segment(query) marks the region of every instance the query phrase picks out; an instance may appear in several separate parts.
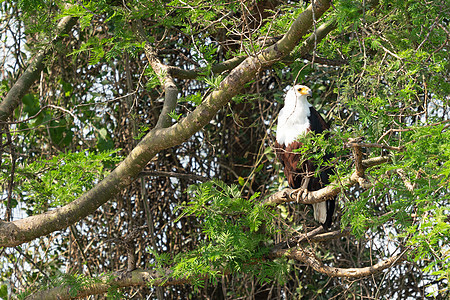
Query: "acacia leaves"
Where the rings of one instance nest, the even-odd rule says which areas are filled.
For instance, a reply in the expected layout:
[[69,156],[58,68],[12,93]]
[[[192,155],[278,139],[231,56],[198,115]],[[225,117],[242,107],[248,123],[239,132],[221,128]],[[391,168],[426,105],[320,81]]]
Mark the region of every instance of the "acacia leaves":
[[[17,166],[15,179],[22,184],[17,186],[16,193],[28,206],[27,213],[32,214],[69,203],[97,184],[103,177],[109,173],[108,170],[121,158],[114,154],[119,150],[107,151],[109,152],[93,153],[84,152],[74,153],[70,152],[66,154],[62,153],[48,160],[40,160]],[[3,172],[2,176],[7,176]]]
[[[202,184],[190,186],[189,191],[192,200],[180,207],[182,213],[176,222],[182,218],[196,218],[199,222],[203,238],[200,246],[195,250],[181,253],[168,261],[166,255],[161,262],[175,264],[171,276],[185,278],[208,278],[213,279],[225,273],[243,272],[259,276],[258,280],[264,281],[269,280],[283,280],[284,276],[288,269],[285,260],[266,261],[261,258],[269,251],[264,245],[275,231],[272,220],[274,215],[255,201],[259,197],[258,192],[248,199],[243,198],[237,185],[229,186],[218,180],[213,180]],[[195,281],[196,285],[201,285],[203,281]],[[258,262],[256,265],[250,262]]]

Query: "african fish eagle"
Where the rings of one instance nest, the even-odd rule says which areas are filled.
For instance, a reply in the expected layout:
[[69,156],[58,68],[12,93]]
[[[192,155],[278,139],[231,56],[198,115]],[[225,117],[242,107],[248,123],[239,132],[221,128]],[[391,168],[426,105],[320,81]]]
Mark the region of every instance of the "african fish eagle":
[[[284,173],[287,179],[289,186],[293,189],[301,189],[308,191],[314,191],[322,188],[329,184],[329,177],[332,172],[331,168],[318,171],[319,175],[315,177],[316,167],[312,161],[308,160],[300,162],[301,154],[293,151],[300,148],[304,145],[298,141],[298,137],[305,134],[310,131],[317,133],[321,133],[329,128],[327,124],[321,116],[307,100],[307,97],[313,95],[311,89],[303,85],[296,85],[288,91],[285,97],[285,103],[278,116],[278,123],[276,135],[275,150],[278,158],[281,162],[284,168]],[[323,227],[326,230],[331,226],[333,213],[335,208],[335,199],[330,199],[319,203],[313,204],[314,217]],[[331,155],[326,155],[325,159],[330,159]]]

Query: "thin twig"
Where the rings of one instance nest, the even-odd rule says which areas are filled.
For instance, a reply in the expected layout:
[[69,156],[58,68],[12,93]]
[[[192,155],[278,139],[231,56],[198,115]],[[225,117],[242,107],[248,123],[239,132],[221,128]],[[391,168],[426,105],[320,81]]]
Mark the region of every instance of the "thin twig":
[[[39,265],[40,264],[36,264],[32,258],[27,254],[20,249],[20,247],[14,247],[14,249],[20,253],[31,265],[35,268],[46,278],[48,282],[51,282],[52,280],[50,278]],[[3,249],[5,249],[4,247]]]
[[77,231],[75,225],[71,225],[70,228],[70,230],[72,234],[74,237],[76,243],[86,265],[88,273],[91,278],[93,277],[93,275],[90,268],[90,265],[83,249],[84,248],[81,242]]
[[281,242],[273,246],[270,252],[272,253],[276,253],[277,251],[282,249],[291,248],[297,245],[301,242],[305,240],[309,239],[319,234],[324,232],[324,230],[322,226],[320,226],[304,234],[301,234],[286,241]]
[[405,148],[401,146],[399,147],[391,146],[383,144],[377,143],[359,143],[349,142],[345,144],[345,146],[350,147],[354,147],[356,146],[370,148],[379,148],[389,150],[400,151],[404,151],[405,149]]
[[11,205],[13,190],[14,185],[14,181],[16,162],[16,154],[14,144],[12,143],[12,139],[11,134],[8,127],[7,129],[6,127],[6,134],[8,142],[10,145],[11,172],[10,177],[8,183],[7,200],[5,216],[5,220],[9,222],[12,218],[12,210]]
[[175,172],[157,171],[142,171],[139,175],[140,177],[149,176],[156,176],[173,177],[178,178],[195,180],[203,182],[209,181],[210,179],[209,178],[194,174],[179,173]]
[[[399,132],[406,132],[416,130],[417,128],[413,127],[415,128],[400,128],[398,129],[392,128],[386,131],[377,141],[377,143],[381,143],[379,142],[388,135],[392,133]],[[437,122],[435,123],[422,125],[422,127],[430,127],[448,123],[450,122],[450,120],[445,120],[443,121]]]
[[402,169],[397,169],[396,171],[397,173],[400,177],[404,183],[409,192],[413,192],[416,186],[416,184],[413,185],[407,176],[405,171]]

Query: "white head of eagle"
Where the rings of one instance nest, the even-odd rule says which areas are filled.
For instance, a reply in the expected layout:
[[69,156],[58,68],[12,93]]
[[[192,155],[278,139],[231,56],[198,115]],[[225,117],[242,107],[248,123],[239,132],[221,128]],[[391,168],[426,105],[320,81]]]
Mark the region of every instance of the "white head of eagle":
[[[312,95],[311,89],[303,85],[295,85],[286,93],[284,107],[279,111],[275,147],[276,153],[284,168],[284,173],[291,188],[296,189],[303,187],[310,191],[318,190],[329,184],[329,177],[332,172],[330,168],[320,171],[318,176],[313,176],[317,168],[312,161],[308,160],[304,161],[300,161],[301,155],[293,150],[301,148],[304,145],[298,141],[299,136],[305,135],[308,131],[312,131],[316,133],[321,133],[329,128],[328,124],[324,120],[311,104],[307,101],[307,97]],[[335,206],[335,199],[325,201],[313,205],[315,219],[327,229],[331,226],[333,213]],[[328,155],[327,160],[332,156]]]

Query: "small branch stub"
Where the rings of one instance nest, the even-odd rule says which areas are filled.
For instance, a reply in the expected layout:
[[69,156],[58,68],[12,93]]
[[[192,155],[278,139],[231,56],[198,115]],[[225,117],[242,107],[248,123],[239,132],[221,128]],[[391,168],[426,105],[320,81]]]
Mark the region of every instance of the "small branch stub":
[[365,178],[364,169],[364,168],[362,164],[362,154],[360,142],[364,139],[361,137],[357,137],[359,138],[349,138],[348,142],[345,146],[346,148],[351,147],[355,163],[356,175],[361,178]]

